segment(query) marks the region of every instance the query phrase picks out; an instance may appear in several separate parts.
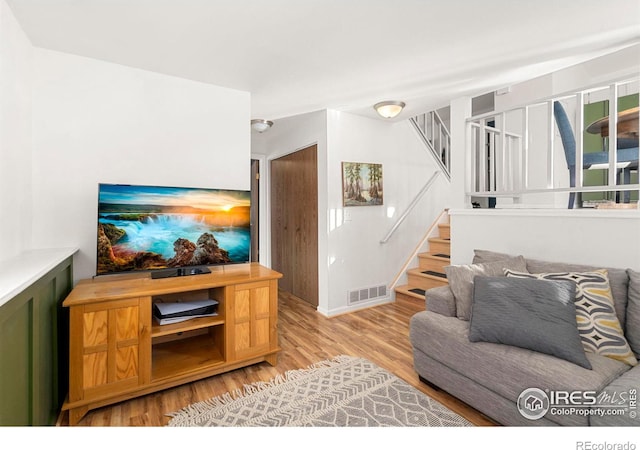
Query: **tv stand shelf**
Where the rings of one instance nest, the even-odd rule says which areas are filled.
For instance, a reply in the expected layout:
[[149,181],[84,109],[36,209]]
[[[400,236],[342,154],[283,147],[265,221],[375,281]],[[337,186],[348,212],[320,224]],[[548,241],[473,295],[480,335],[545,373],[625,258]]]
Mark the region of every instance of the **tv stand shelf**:
[[152,380],[170,379],[177,374],[185,374],[212,366],[222,365],[225,361],[220,351],[220,349],[206,339],[206,337],[200,336],[174,342],[165,343],[154,346],[152,351],[153,357]]
[[[149,273],[105,276],[79,282],[62,304],[69,308],[70,322],[69,393],[62,409],[69,412],[69,425],[76,425],[89,410],[133,398],[263,361],[275,365],[278,351],[277,318],[278,279],[283,275],[256,263],[224,266],[210,266],[211,273],[173,278],[151,278]],[[219,301],[217,316],[197,318],[160,326],[152,316],[153,302],[185,301],[207,298]]]
[[172,324],[160,325],[156,323],[153,324],[151,334],[152,338],[157,337],[180,333],[212,326],[224,324],[224,319],[218,316],[214,316],[212,317],[195,318],[186,321]]

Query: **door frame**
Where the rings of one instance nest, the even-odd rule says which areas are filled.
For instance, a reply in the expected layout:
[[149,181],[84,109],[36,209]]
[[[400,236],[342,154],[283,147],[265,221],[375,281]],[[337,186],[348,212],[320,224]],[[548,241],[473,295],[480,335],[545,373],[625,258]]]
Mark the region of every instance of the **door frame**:
[[259,186],[259,224],[258,222],[259,230],[258,234],[259,238],[259,263],[267,267],[271,266],[270,247],[270,207],[268,201],[268,188],[269,170],[266,156],[261,154],[251,154],[251,160],[258,160],[260,173]]

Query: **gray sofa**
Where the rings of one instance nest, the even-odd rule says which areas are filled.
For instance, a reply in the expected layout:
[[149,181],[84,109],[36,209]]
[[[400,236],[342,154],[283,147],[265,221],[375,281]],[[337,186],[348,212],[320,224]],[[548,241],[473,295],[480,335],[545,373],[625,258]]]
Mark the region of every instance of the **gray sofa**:
[[[469,337],[470,321],[459,318],[457,301],[451,285],[427,290],[426,295],[426,310],[415,314],[410,321],[410,339],[413,349],[415,369],[423,381],[447,392],[503,425],[522,426],[538,425],[591,426],[640,426],[640,406],[634,406],[634,397],[640,389],[640,364],[634,366],[608,357],[585,352],[592,369],[585,368],[561,358],[520,347],[490,342],[470,342]],[[564,408],[561,413],[549,411],[539,419],[526,418],[518,407],[520,394],[531,388],[537,388],[547,393],[560,391],[598,393],[597,406],[623,404],[627,409],[619,416],[595,415],[587,408],[576,408],[576,413]],[[640,360],[640,273],[630,269],[607,268],[615,312],[632,353]],[[524,258],[528,273],[569,272],[582,272],[602,268],[598,267],[550,262]],[[490,264],[501,261],[514,256],[476,249],[473,264]]]

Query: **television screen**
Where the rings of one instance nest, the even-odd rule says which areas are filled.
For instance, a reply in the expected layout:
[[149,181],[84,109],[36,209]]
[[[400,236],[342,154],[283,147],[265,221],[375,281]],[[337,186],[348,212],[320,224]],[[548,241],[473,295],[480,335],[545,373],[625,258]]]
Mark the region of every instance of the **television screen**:
[[112,184],[99,184],[98,206],[97,275],[143,270],[152,270],[250,262],[250,191],[176,187],[144,186]]

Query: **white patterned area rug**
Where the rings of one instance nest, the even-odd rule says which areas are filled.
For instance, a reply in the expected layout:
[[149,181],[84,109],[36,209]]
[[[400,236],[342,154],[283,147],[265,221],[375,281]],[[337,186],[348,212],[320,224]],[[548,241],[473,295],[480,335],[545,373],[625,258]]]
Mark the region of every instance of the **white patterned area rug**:
[[381,427],[474,426],[465,419],[389,372],[362,358],[342,355],[333,359],[316,363],[308,368],[289,371],[269,382],[261,382],[246,386],[241,390],[191,405],[180,411],[169,414],[172,418],[167,426],[236,427],[310,427]]

